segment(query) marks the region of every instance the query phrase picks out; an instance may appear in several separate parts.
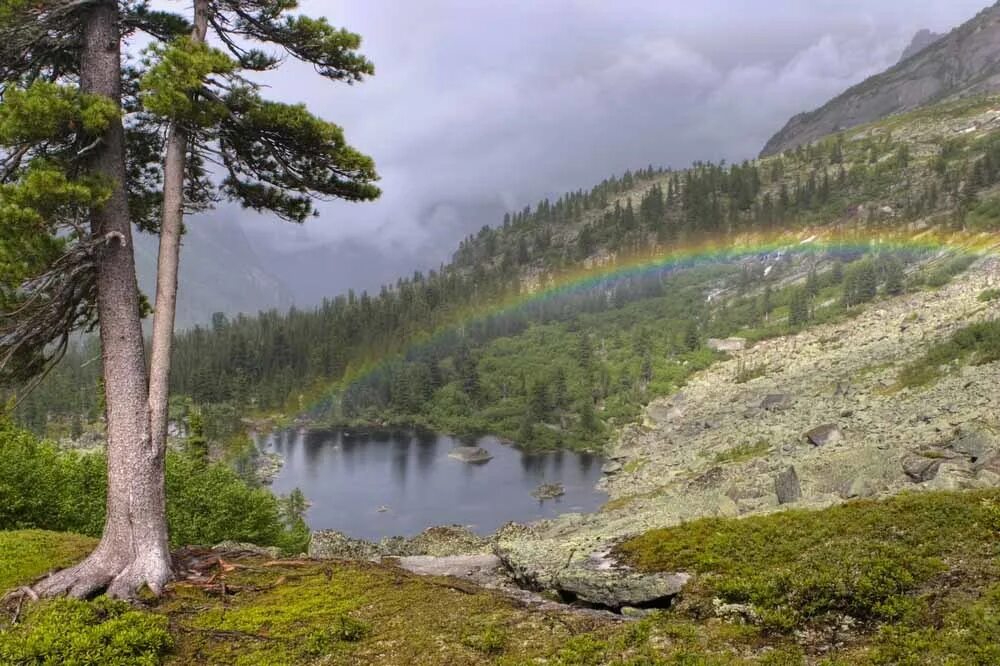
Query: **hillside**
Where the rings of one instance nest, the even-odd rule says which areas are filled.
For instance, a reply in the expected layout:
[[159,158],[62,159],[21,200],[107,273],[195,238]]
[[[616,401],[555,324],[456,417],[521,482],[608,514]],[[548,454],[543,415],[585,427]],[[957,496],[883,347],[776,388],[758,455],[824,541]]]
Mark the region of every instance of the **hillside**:
[[796,115],[766,143],[761,156],[773,155],[839,132],[895,114],[937,102],[997,91],[1000,87],[1000,5],[994,5],[943,37],[927,45],[927,39],[922,42],[924,47],[888,70],[854,86],[816,110]]

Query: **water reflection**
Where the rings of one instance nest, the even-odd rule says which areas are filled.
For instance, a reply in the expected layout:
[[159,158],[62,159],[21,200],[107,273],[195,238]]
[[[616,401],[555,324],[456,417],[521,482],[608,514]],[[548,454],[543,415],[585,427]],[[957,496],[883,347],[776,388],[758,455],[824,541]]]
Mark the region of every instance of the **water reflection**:
[[[392,432],[386,430],[370,433],[355,431],[280,431],[258,441],[258,445],[281,454],[286,461],[274,484],[275,492],[286,493],[299,486],[312,503],[307,519],[313,529],[336,529],[357,537],[373,539],[396,534],[413,535],[432,525],[456,523],[469,526],[482,534],[491,532],[510,520],[522,522],[556,515],[564,511],[595,511],[607,497],[594,489],[602,462],[599,456],[569,452],[529,455],[492,437],[460,440],[427,432]],[[485,465],[470,465],[448,457],[449,450],[460,445],[483,446],[494,458]],[[552,500],[540,501],[530,495],[541,483],[562,483],[566,495]]]

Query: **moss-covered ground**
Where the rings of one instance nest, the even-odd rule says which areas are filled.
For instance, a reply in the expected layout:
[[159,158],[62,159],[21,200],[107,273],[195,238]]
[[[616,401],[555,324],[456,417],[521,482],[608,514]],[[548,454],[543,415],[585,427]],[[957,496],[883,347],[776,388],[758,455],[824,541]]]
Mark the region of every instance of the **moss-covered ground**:
[[[102,600],[83,602],[62,600],[33,603],[9,601],[0,617],[0,664],[236,664],[448,664],[658,665],[665,664],[1000,664],[1000,491],[962,493],[923,493],[876,501],[859,501],[821,511],[792,511],[744,519],[707,519],[648,533],[621,545],[620,553],[641,569],[691,572],[696,576],[675,606],[638,621],[622,621],[573,610],[544,610],[458,580],[414,576],[391,565],[300,560],[268,561],[259,557],[194,554],[201,575],[174,583],[162,599],[145,601],[135,608]],[[81,557],[94,542],[72,535],[25,531],[0,533],[0,575],[5,589],[28,583],[46,571]]]

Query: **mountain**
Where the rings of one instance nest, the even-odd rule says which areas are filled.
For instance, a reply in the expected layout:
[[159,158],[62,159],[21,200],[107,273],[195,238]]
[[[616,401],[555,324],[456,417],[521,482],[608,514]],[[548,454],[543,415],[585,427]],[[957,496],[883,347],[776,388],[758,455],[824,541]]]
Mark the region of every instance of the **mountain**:
[[794,117],[766,143],[761,155],[768,156],[814,141],[824,136],[936,102],[1000,90],[1000,2],[982,11],[975,17],[938,40],[925,45],[934,36],[918,34],[906,53],[914,52],[891,68],[849,89],[820,108]]
[[926,29],[922,29],[916,33],[911,42],[904,50],[898,62],[902,62],[922,51],[945,36],[944,34],[935,33]]
[[[178,330],[209,322],[214,312],[253,314],[273,308],[286,311],[293,303],[292,294],[283,281],[274,275],[254,251],[238,222],[221,215],[191,217],[186,225],[186,233],[181,254],[177,319]],[[155,294],[155,280],[158,246],[157,237],[138,233],[135,238],[137,272],[141,290],[152,301]]]

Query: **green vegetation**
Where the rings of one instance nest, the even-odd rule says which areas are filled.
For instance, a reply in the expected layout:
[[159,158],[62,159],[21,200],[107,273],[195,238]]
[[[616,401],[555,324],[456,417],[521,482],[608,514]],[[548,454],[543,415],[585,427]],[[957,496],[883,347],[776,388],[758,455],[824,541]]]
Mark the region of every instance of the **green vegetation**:
[[859,501],[821,511],[798,510],[740,520],[703,519],[675,528],[653,531],[622,544],[618,552],[637,566],[647,570],[695,572],[700,577],[687,593],[686,605],[696,613],[710,612],[712,599],[717,597],[728,603],[748,604],[764,629],[781,634],[835,622],[845,614],[868,630],[886,622],[898,624],[897,631],[934,626],[932,599],[944,598],[957,603],[968,593],[967,586],[998,580],[996,541],[1000,527],[995,502],[1000,496],[996,491],[962,494],[929,493],[906,495],[880,502]]
[[96,539],[72,534],[49,532],[38,530],[22,530],[17,532],[0,531],[0,597],[5,591],[15,587],[28,584],[50,571],[71,565],[91,551],[96,544]]
[[770,443],[762,440],[754,444],[742,444],[720,453],[715,456],[714,462],[718,464],[736,463],[748,461],[763,455],[767,453],[771,447]]
[[994,288],[990,288],[982,291],[977,297],[979,301],[984,302],[989,302],[997,300],[1000,300],[1000,289]]
[[918,359],[909,364],[902,369],[897,380],[897,388],[923,386],[933,382],[944,374],[952,364],[958,364],[967,362],[978,365],[1000,360],[1000,320],[992,320],[971,325],[954,332],[947,340],[933,345]]
[[[1000,572],[996,542],[1000,532],[1000,490],[963,493],[920,493],[879,501],[861,501],[820,511],[794,511],[740,519],[706,519],[648,533],[623,544],[619,552],[644,570],[689,571],[696,575],[675,606],[636,622],[621,623],[565,610],[539,610],[457,580],[414,576],[390,566],[365,563],[300,561],[266,562],[258,558],[228,558],[211,569],[211,582],[179,581],[141,611],[108,602],[49,601],[25,606],[17,625],[11,625],[13,606],[0,616],[0,662],[24,664],[300,664],[494,664],[498,666],[545,663],[567,666],[791,665],[820,664],[826,666],[967,664],[992,665],[1000,658]],[[64,555],[47,554],[62,538],[70,542],[60,552],[84,551],[71,535],[0,532],[0,570],[26,572],[6,580],[15,585],[29,580],[33,571],[62,565]],[[715,599],[735,605],[732,612],[717,614]]]
[[[104,454],[66,452],[0,419],[0,529],[32,528],[72,532],[95,537],[100,535],[104,524],[106,481]],[[166,483],[168,521],[172,545],[212,544],[229,539],[267,545],[276,545],[294,552],[302,552],[308,540],[308,531],[301,519],[301,513],[283,512],[282,502],[267,490],[250,486],[227,466],[176,453],[168,453]]]
[[162,663],[162,658],[172,644],[166,617],[134,610],[126,603],[100,598],[92,603],[64,598],[31,606],[22,622],[6,630],[0,624],[0,663],[21,665],[126,666],[153,666]]

